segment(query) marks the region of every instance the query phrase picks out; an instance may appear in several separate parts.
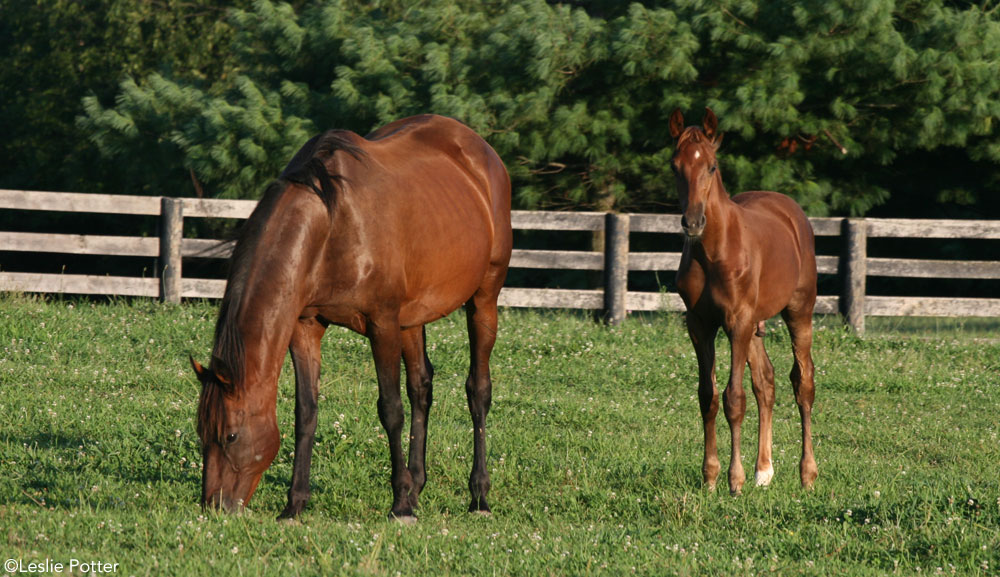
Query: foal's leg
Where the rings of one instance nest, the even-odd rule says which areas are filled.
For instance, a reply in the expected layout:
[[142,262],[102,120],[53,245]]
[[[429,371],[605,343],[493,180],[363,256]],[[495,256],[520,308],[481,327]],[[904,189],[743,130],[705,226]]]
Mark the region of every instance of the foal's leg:
[[740,494],[745,480],[745,475],[741,460],[741,429],[746,410],[746,397],[743,385],[743,381],[751,340],[756,329],[755,323],[739,320],[732,323],[728,333],[731,344],[731,373],[729,382],[723,394],[723,404],[726,417],[730,427],[731,435],[732,455],[729,470],[729,487],[732,494]]
[[811,415],[814,398],[814,367],[811,355],[812,335],[812,311],[811,307],[806,311],[797,312],[786,310],[782,314],[791,335],[794,363],[790,376],[799,410],[802,424],[802,455],[800,463],[800,475],[802,487],[810,488],[819,474],[813,451],[811,436]]
[[389,517],[405,522],[411,522],[415,520],[409,496],[413,486],[411,474],[407,467],[401,441],[401,433],[404,423],[403,411],[400,393],[400,360],[402,352],[402,338],[397,315],[386,315],[370,322],[368,328],[368,336],[371,343],[378,383],[379,395],[377,404],[379,417],[388,437],[391,463],[391,483],[393,494],[393,501]]
[[717,478],[721,468],[717,454],[717,445],[715,423],[719,403],[715,372],[715,338],[719,327],[700,322],[690,312],[687,317],[688,332],[697,356],[699,375],[699,403],[703,421],[704,438],[703,481],[710,490],[715,490]]
[[758,328],[757,334],[751,338],[748,358],[750,367],[753,391],[758,405],[759,420],[758,453],[755,471],[755,481],[757,486],[765,486],[769,484],[774,474],[772,459],[772,418],[775,394],[774,368],[768,357]]
[[469,486],[471,494],[470,512],[490,513],[487,497],[491,485],[489,473],[486,464],[486,444],[485,423],[491,404],[492,387],[489,364],[490,356],[497,337],[498,319],[496,300],[498,292],[480,290],[466,304],[468,329],[470,337],[470,370],[466,385],[468,404],[474,427],[474,452],[473,467],[470,475]]
[[425,460],[427,425],[428,414],[432,401],[432,386],[433,368],[426,354],[425,341],[425,329],[421,326],[402,331],[402,351],[407,377],[407,391],[411,407],[411,419],[408,468],[414,484],[409,496],[410,506],[416,508],[418,504],[418,497],[426,482]]
[[289,348],[294,366],[296,386],[295,421],[295,447],[292,480],[288,495],[288,504],[278,518],[287,519],[294,518],[304,507],[310,496],[310,485],[309,480],[312,452],[317,422],[316,418],[320,361],[321,339],[325,331],[326,327],[314,319],[305,319],[298,322],[294,330]]

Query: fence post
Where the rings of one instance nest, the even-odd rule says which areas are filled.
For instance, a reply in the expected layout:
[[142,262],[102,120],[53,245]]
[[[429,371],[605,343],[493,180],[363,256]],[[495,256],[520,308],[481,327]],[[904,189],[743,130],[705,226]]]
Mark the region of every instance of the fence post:
[[183,219],[182,200],[163,196],[161,201],[160,246],[159,256],[161,268],[161,301],[171,303],[180,303],[182,288],[182,254],[181,247],[183,236]]
[[844,219],[842,226],[842,231],[845,243],[840,270],[843,271],[843,290],[840,301],[841,313],[857,335],[862,336],[865,331],[865,306],[867,263],[867,222],[863,219]]
[[630,217],[626,214],[607,213],[605,219],[604,276],[604,310],[605,322],[609,325],[616,325],[624,320],[626,313],[626,304],[628,269]]

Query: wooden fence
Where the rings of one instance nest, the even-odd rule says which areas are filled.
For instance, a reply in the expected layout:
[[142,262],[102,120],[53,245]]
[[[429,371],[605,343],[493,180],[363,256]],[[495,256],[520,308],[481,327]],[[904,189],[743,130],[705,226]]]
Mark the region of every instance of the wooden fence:
[[[183,277],[183,259],[229,257],[233,244],[216,240],[182,237],[185,218],[247,218],[255,205],[254,201],[106,195],[0,190],[0,209],[157,216],[160,220],[160,238],[0,231],[0,251],[148,257],[159,259],[156,274],[151,278],[0,271],[0,291],[143,296],[178,302],[183,298],[221,298],[226,281]],[[819,295],[816,310],[818,314],[841,314],[859,333],[864,331],[864,316],[1000,316],[1000,298],[953,298],[866,296],[866,278],[871,276],[928,278],[1000,279],[1000,261],[961,261],[867,258],[868,238],[916,238],[1000,239],[1000,221],[812,218],[817,237],[840,237],[836,254],[818,255],[818,273],[840,277],[840,294]],[[512,219],[515,230],[582,231],[605,233],[605,252],[514,249],[510,267],[595,271],[605,272],[602,290],[541,289],[506,287],[500,295],[501,306],[602,310],[607,322],[619,323],[629,311],[684,310],[682,300],[674,293],[628,291],[628,271],[676,271],[680,261],[680,252],[631,252],[630,233],[681,234],[679,215],[513,211]]]

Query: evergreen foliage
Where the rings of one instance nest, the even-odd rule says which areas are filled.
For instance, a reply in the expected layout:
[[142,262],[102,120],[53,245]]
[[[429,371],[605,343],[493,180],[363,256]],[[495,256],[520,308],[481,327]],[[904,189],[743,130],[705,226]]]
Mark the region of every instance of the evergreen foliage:
[[[289,3],[255,0],[230,11],[228,18],[197,21],[211,32],[213,59],[196,60],[199,45],[170,46],[169,66],[133,65],[113,93],[96,89],[84,99],[77,125],[107,158],[142,181],[148,193],[171,194],[192,190],[191,173],[210,195],[255,198],[308,137],[331,126],[365,132],[399,117],[428,111],[458,118],[482,134],[504,158],[514,179],[519,207],[655,210],[673,203],[673,181],[666,164],[672,148],[665,121],[676,106],[696,120],[706,104],[714,109],[728,135],[720,159],[729,190],[774,189],[793,195],[812,214],[865,214],[891,197],[963,204],[982,210],[1000,176],[1000,144],[994,124],[1000,116],[1000,22],[994,1],[980,4],[942,0],[804,0],[792,4],[770,0],[682,0],[627,3],[603,0],[551,3],[540,0],[473,1],[469,0],[330,0]],[[120,10],[149,6],[136,0],[116,0]],[[74,3],[56,3],[65,18]]]
[[[222,57],[234,30],[226,15],[228,5],[248,4],[241,0],[225,3],[201,0],[0,0],[0,123],[4,128],[4,138],[0,142],[0,187],[118,193],[160,193],[177,176],[183,161],[178,155],[155,145],[162,134],[162,125],[149,125],[122,110],[102,117],[107,129],[133,135],[120,153],[102,158],[86,132],[75,124],[75,118],[84,112],[80,101],[90,94],[108,103],[114,102],[121,81],[126,77],[146,78],[155,72],[191,89],[205,89],[227,74],[233,63]],[[156,106],[171,106],[174,101],[163,101]],[[183,191],[191,190],[189,178]]]

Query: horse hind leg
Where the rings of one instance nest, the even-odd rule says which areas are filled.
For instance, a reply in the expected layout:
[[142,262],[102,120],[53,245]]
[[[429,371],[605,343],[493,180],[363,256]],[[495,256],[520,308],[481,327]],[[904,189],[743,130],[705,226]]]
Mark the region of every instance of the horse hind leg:
[[815,393],[814,366],[811,355],[812,337],[812,308],[804,312],[786,311],[782,313],[791,337],[794,360],[790,376],[795,396],[799,409],[802,426],[802,456],[800,462],[800,479],[803,487],[810,488],[819,474],[813,450],[811,435],[811,416]]
[[486,419],[491,405],[492,387],[489,364],[491,353],[497,337],[498,321],[497,298],[499,289],[488,291],[481,289],[466,304],[467,320],[470,342],[470,368],[466,386],[468,404],[473,424],[473,445],[474,449],[473,464],[469,481],[471,500],[469,511],[487,514],[491,512],[487,499],[491,485],[489,473],[486,464]]
[[407,392],[411,407],[411,414],[408,467],[412,478],[412,486],[409,496],[410,506],[415,509],[418,505],[418,499],[426,481],[425,457],[428,415],[432,402],[432,389],[433,367],[426,353],[426,332],[423,326],[411,328],[403,332],[402,352],[406,373]]
[[755,471],[755,482],[757,486],[765,486],[770,484],[774,474],[772,455],[772,418],[775,399],[775,391],[774,368],[766,352],[759,326],[758,331],[751,340],[748,358],[754,395],[757,401],[759,418],[758,453]]

